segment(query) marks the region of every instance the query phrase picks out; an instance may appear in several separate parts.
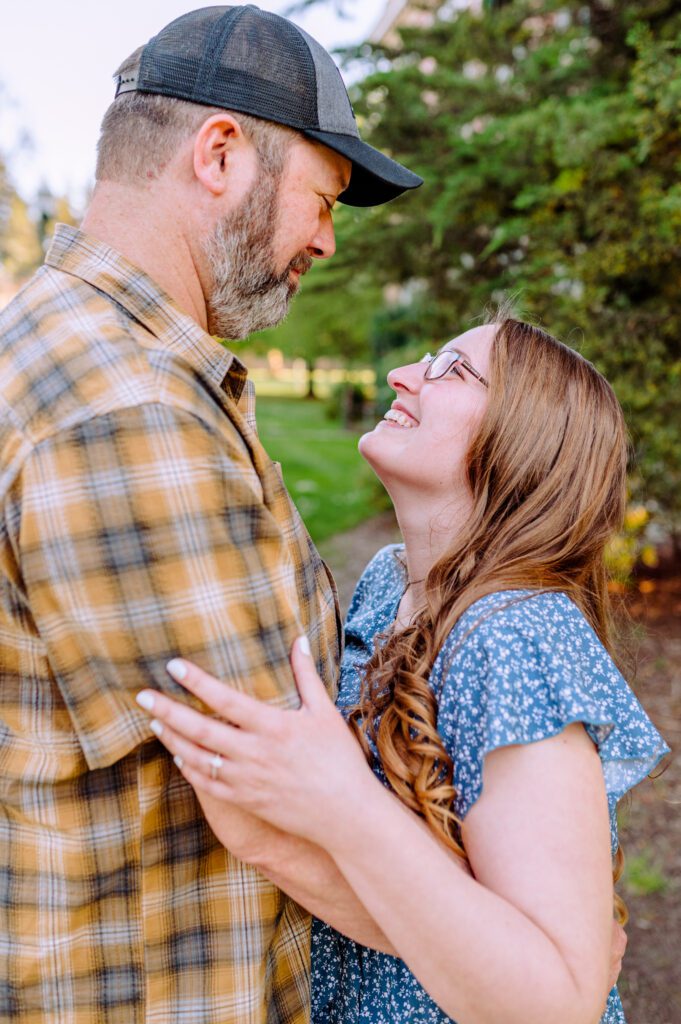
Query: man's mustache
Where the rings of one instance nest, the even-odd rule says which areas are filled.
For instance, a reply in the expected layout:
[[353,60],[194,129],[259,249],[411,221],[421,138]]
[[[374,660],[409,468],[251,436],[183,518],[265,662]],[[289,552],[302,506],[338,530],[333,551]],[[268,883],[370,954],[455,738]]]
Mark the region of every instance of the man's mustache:
[[298,271],[302,275],[308,272],[313,263],[313,259],[308,253],[299,253],[290,263],[286,271],[287,275],[290,270]]

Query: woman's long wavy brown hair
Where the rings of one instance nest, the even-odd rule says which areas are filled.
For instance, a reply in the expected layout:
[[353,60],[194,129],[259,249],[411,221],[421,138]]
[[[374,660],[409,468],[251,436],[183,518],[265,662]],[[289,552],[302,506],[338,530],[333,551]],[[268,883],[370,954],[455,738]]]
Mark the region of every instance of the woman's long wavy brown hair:
[[[365,672],[360,698],[349,718],[368,756],[367,735],[375,742],[388,782],[403,802],[422,817],[437,836],[462,858],[466,857],[454,808],[453,764],[437,731],[437,701],[427,681],[436,657],[456,622],[472,603],[493,592],[522,588],[566,593],[581,610],[606,648],[611,651],[610,606],[604,557],[605,544],[621,526],[625,510],[628,443],[622,411],[610,385],[586,359],[536,327],[507,317],[498,320],[491,351],[488,407],[467,455],[467,477],[473,499],[472,514],[445,554],[431,568],[426,578],[424,604],[409,626],[378,639]],[[616,897],[617,919],[627,919],[623,903]],[[618,854],[615,877],[619,878],[622,857]]]

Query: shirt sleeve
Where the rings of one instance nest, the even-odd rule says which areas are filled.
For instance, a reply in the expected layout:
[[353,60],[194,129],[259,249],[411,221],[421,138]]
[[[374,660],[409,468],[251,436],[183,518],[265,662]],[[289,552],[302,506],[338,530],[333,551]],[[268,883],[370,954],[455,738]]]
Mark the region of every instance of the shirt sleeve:
[[[462,819],[482,793],[483,759],[496,748],[536,742],[556,735],[571,723],[582,722],[600,754],[611,813],[619,799],[651,771],[668,749],[586,620],[565,595],[548,593],[498,607],[464,632],[464,638],[443,663],[438,726],[455,764],[456,810]],[[467,615],[476,618],[475,606]]]
[[190,697],[168,677],[164,667],[170,657],[185,656],[235,687],[286,707],[299,702],[288,657],[295,637],[300,634],[294,567],[279,525],[264,502],[261,484],[244,443],[235,430],[231,440],[189,412],[161,403],[149,403],[95,417],[38,444],[26,462],[16,488],[20,516],[15,543],[29,610],[90,769],[112,764],[149,737],[148,723],[133,700],[142,687],[153,686],[189,701]]

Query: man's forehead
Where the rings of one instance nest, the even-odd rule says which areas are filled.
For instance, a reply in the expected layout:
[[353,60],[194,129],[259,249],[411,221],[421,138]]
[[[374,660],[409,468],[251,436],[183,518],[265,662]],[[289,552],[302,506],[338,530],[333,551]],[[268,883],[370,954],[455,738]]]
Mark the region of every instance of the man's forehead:
[[339,187],[341,192],[345,191],[349,187],[352,171],[352,164],[346,157],[340,157],[342,165],[339,169],[338,178]]
[[299,144],[303,152],[313,156],[319,171],[327,177],[329,186],[336,186],[339,192],[344,191],[349,185],[352,169],[352,164],[350,160],[324,144],[315,140],[308,139],[303,136],[299,139]]
[[329,166],[335,184],[337,185],[339,193],[346,190],[349,185],[352,171],[352,164],[349,159],[323,145],[322,148],[328,156]]

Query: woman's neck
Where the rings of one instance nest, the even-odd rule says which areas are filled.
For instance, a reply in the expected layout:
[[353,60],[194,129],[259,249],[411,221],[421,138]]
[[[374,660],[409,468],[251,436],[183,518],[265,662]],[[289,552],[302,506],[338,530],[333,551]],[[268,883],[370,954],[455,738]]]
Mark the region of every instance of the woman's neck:
[[405,609],[420,606],[425,590],[425,580],[433,564],[450,548],[470,515],[473,497],[466,495],[455,495],[445,507],[429,508],[427,503],[412,500],[406,501],[394,500],[396,515],[405,546],[405,556],[407,572],[407,586],[403,602]]

